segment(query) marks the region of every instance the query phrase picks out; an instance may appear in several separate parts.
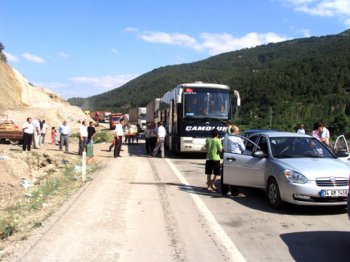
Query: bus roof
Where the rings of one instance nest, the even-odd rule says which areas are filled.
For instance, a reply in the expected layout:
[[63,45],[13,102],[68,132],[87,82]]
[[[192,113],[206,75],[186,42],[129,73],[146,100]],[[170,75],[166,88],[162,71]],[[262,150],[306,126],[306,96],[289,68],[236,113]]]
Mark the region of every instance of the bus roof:
[[185,87],[189,87],[204,88],[213,88],[226,89],[230,89],[230,87],[226,85],[219,84],[207,83],[199,82],[195,82],[193,83],[188,83],[180,84],[179,86]]

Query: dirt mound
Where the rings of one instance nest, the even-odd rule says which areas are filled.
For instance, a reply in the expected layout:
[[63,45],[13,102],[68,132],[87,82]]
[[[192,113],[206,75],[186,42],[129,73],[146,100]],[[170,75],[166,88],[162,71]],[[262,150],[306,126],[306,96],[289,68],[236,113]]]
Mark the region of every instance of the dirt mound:
[[38,117],[41,119],[45,119],[47,124],[50,126],[58,126],[66,118],[73,126],[80,121],[88,118],[79,107],[72,106],[57,94],[43,87],[38,87],[34,86],[20,73],[4,62],[0,62],[0,91],[2,95],[0,97],[0,120],[5,119],[9,119],[20,125],[25,121],[27,117]]

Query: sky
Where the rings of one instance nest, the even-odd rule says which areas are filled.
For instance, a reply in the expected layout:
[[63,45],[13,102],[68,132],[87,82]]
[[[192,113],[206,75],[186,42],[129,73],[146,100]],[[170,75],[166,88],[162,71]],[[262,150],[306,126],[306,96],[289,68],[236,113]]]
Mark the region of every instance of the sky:
[[222,53],[290,39],[338,34],[350,28],[350,0],[0,0],[0,41],[5,47],[4,52],[10,65],[23,74],[33,85],[47,87],[67,99],[73,97],[87,97],[112,90],[143,74],[163,66],[195,62]]

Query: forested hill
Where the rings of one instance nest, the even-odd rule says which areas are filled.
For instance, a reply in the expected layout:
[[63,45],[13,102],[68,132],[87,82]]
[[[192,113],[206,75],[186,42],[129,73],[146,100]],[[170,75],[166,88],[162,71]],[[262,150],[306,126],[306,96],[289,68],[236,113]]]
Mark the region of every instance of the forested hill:
[[[92,110],[97,109],[101,110],[124,111],[135,105],[144,106],[153,98],[160,97],[167,91],[180,83],[198,81],[227,84],[232,88],[240,92],[242,100],[242,106],[240,110],[240,123],[253,125],[255,121],[259,127],[272,123],[278,125],[285,124],[289,127],[297,122],[311,121],[315,118],[322,118],[327,121],[333,121],[334,114],[347,113],[350,109],[349,97],[350,85],[350,29],[342,33],[335,35],[297,39],[221,54],[198,62],[186,64],[162,67],[145,74],[114,90],[84,99],[78,98],[73,98],[68,101],[73,104]],[[260,120],[264,120],[263,124]]]

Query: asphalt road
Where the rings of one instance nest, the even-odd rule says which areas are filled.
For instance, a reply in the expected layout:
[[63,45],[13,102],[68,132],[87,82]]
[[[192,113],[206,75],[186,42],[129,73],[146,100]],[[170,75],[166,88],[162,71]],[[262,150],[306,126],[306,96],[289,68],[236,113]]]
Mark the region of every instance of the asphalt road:
[[11,259],[23,261],[268,261],[350,261],[350,224],[344,208],[328,208],[302,207],[287,205],[281,211],[275,211],[268,206],[263,192],[251,189],[244,189],[239,197],[223,197],[218,193],[207,191],[205,186],[204,165],[204,157],[195,157],[190,155],[178,156],[170,154],[164,159],[145,156],[142,144],[138,145],[125,146],[121,158],[115,159],[106,153],[106,157],[110,157],[107,167],[99,172],[94,180],[88,184],[68,203],[57,214],[48,225],[27,242]]

